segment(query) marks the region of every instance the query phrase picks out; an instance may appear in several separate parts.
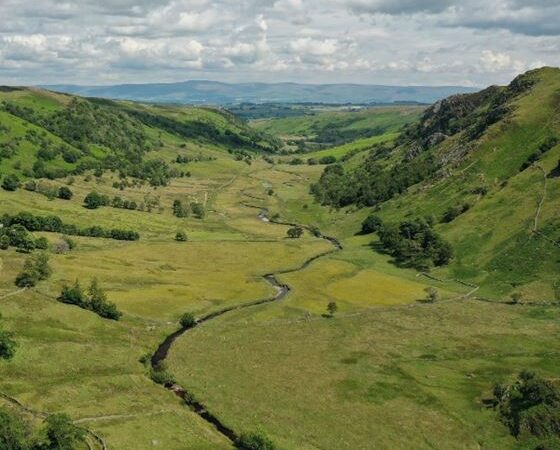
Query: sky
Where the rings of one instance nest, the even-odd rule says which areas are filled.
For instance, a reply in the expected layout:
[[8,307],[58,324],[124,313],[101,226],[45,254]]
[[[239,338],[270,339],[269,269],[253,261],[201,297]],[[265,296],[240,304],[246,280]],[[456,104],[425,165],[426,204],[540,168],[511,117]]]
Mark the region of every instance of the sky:
[[517,74],[543,65],[560,66],[560,0],[73,0],[0,0],[0,84],[19,85],[55,84],[106,84],[185,81],[191,79],[206,79],[229,82],[260,81],[264,82],[349,83],[403,85],[450,85],[483,86],[510,81]]

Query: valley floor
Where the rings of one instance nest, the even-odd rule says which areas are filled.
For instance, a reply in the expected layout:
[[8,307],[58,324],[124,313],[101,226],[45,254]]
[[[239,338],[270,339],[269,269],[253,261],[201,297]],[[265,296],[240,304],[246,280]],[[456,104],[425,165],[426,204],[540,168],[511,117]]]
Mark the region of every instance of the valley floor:
[[[17,290],[12,284],[26,257],[11,250],[1,253],[0,308],[7,329],[14,331],[20,347],[13,361],[0,365],[0,390],[7,405],[10,397],[36,411],[69,413],[76,422],[94,432],[111,449],[229,449],[232,443],[167,390],[153,383],[140,359],[153,351],[165,337],[176,330],[181,313],[192,312],[198,317],[226,308],[273,296],[276,291],[262,276],[273,273],[292,290],[279,301],[232,311],[205,323],[180,336],[171,348],[166,365],[179,383],[235,433],[263,429],[283,450],[356,449],[521,449],[499,420],[497,412],[484,406],[495,382],[512,379],[520,370],[528,368],[550,377],[560,377],[560,309],[551,306],[517,305],[477,300],[475,289],[455,281],[435,281],[408,269],[400,269],[370,247],[373,237],[356,235],[363,214],[328,211],[313,202],[308,192],[309,182],[318,178],[322,167],[274,165],[258,160],[250,166],[225,157],[196,166],[191,179],[175,181],[159,193],[169,204],[174,196],[186,194],[207,201],[208,215],[204,220],[174,218],[169,211],[154,213],[111,209],[85,210],[78,199],[66,202],[26,192],[0,192],[1,211],[32,210],[36,213],[57,213],[66,221],[81,224],[95,223],[105,226],[117,222],[140,232],[140,242],[120,243],[103,239],[77,238],[78,248],[66,254],[52,256],[53,278],[29,290]],[[92,313],[54,301],[63,284],[79,279],[85,284],[96,276],[123,314],[121,322],[105,321]],[[261,208],[283,221],[316,226],[325,234],[339,239],[344,249],[332,253],[332,243],[306,232],[301,239],[286,239],[287,226],[265,221],[258,215]],[[428,286],[437,287],[442,299],[434,304],[420,303]],[[181,244],[172,239],[178,229],[186,230],[190,240]],[[339,309],[333,318],[324,317],[328,302],[336,302]],[[110,191],[111,179],[99,181],[98,189]],[[305,261],[330,251],[299,270]]]

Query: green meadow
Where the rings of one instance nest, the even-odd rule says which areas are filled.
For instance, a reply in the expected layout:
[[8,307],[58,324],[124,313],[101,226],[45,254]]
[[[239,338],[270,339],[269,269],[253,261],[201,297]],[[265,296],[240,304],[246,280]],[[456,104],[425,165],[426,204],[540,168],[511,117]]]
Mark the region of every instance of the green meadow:
[[[178,329],[181,316],[188,311],[198,318],[234,308],[180,335],[171,347],[165,366],[178,385],[236,434],[258,431],[267,434],[279,450],[409,449],[516,450],[533,448],[512,436],[491,404],[495,383],[512,381],[520,371],[527,368],[552,381],[560,378],[560,311],[558,301],[560,178],[553,176],[560,154],[557,144],[525,171],[518,169],[548,133],[559,131],[557,119],[551,119],[545,132],[537,125],[553,114],[556,103],[545,103],[560,87],[556,72],[544,72],[531,94],[516,100],[518,107],[508,122],[492,124],[473,152],[449,167],[445,175],[416,183],[376,207],[352,204],[342,207],[318,204],[309,187],[320,180],[326,165],[290,164],[291,156],[279,155],[277,136],[313,140],[330,124],[337,130],[380,131],[298,156],[306,158],[336,157],[347,171],[362,167],[377,144],[395,145],[402,125],[420,117],[421,107],[373,108],[356,112],[327,112],[307,117],[260,121],[251,127],[225,112],[212,109],[97,101],[97,114],[117,119],[151,144],[148,148],[130,146],[136,165],[149,168],[138,174],[133,166],[110,168],[111,143],[96,135],[75,142],[55,123],[39,133],[51,143],[35,144],[27,131],[73,103],[69,96],[29,90],[0,93],[0,98],[35,111],[28,119],[0,110],[0,143],[16,142],[11,153],[0,158],[1,175],[18,174],[22,187],[14,191],[0,189],[0,212],[59,216],[63,222],[83,228],[94,225],[138,231],[139,241],[125,241],[88,236],[71,236],[76,247],[60,253],[53,250],[63,237],[60,233],[36,231],[33,236],[47,238],[52,276],[22,290],[13,284],[29,255],[10,247],[0,251],[0,323],[19,344],[13,360],[0,362],[0,403],[39,424],[44,417],[30,413],[67,413],[77,425],[90,431],[88,448],[176,450],[234,449],[234,443],[174,393],[151,380],[148,360],[162,341]],[[418,217],[435,216],[434,230],[451,243],[455,254],[448,266],[430,268],[430,273],[397,264],[392,256],[380,250],[379,234],[360,234],[361,222],[373,213],[389,224]],[[56,301],[63,286],[78,280],[85,288],[95,277],[122,315],[119,321],[103,319],[92,311]],[[66,170],[65,176],[33,177],[41,147],[65,144],[75,149],[80,158],[70,163],[57,153],[45,165]],[[93,190],[112,199],[116,195],[153,208],[84,207],[84,197]],[[460,201],[469,201],[470,209],[446,224],[439,220],[446,210]],[[205,214],[174,215],[173,204],[200,204]],[[281,290],[263,277],[269,273],[291,289],[275,301],[254,305],[259,300],[275,298]],[[451,136],[434,151],[447,156],[461,137]],[[149,161],[157,161],[164,177],[173,173],[164,184],[153,178]],[[68,186],[74,194],[69,201],[44,194]],[[381,162],[388,171],[400,159],[400,147]],[[297,239],[287,237],[292,224],[303,225],[303,235]],[[22,186],[34,178],[42,189],[28,190]],[[437,301],[426,302],[427,290],[437,289]],[[187,241],[175,240],[178,230],[186,233]],[[523,301],[511,302],[511,293],[519,292]],[[338,239],[340,249],[319,234]],[[328,315],[327,304],[337,304],[335,313]]]

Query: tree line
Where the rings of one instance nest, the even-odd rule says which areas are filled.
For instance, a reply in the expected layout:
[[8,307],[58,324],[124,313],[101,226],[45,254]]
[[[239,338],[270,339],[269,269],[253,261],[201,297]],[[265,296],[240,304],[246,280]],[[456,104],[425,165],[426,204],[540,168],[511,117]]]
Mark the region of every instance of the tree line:
[[108,238],[118,240],[134,241],[139,240],[140,236],[136,231],[123,229],[108,229],[97,225],[81,228],[73,224],[66,224],[56,215],[43,216],[35,215],[29,212],[21,212],[14,215],[5,214],[1,216],[0,221],[2,225],[2,231],[0,233],[4,233],[15,225],[20,225],[29,231],[41,231],[54,232],[63,234],[90,237],[97,237]]

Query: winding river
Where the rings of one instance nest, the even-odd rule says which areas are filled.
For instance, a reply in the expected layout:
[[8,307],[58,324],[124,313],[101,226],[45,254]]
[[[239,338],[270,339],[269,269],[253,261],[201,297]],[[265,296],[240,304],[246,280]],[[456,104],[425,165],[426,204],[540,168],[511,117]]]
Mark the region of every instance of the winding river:
[[[262,278],[274,288],[276,292],[273,296],[251,302],[242,303],[212,312],[198,319],[194,325],[180,328],[166,337],[153,354],[150,361],[152,368],[156,368],[165,361],[172,346],[178,338],[191,329],[230,312],[255,306],[282,300],[291,290],[290,286],[279,281],[276,276],[303,270],[316,260],[339,250],[343,248],[339,240],[333,237],[323,235],[319,230],[299,224],[277,221],[270,218],[268,209],[248,204],[243,204],[243,206],[260,210],[258,217],[262,221],[279,225],[298,226],[311,232],[317,237],[326,240],[332,244],[333,249],[316,255],[306,260],[298,267],[263,275]],[[178,384],[174,383],[165,385],[166,388],[182,399],[188,405],[190,409],[216,428],[218,432],[233,442],[238,439],[238,434],[226,425],[217,417],[213,414],[189,392]]]

